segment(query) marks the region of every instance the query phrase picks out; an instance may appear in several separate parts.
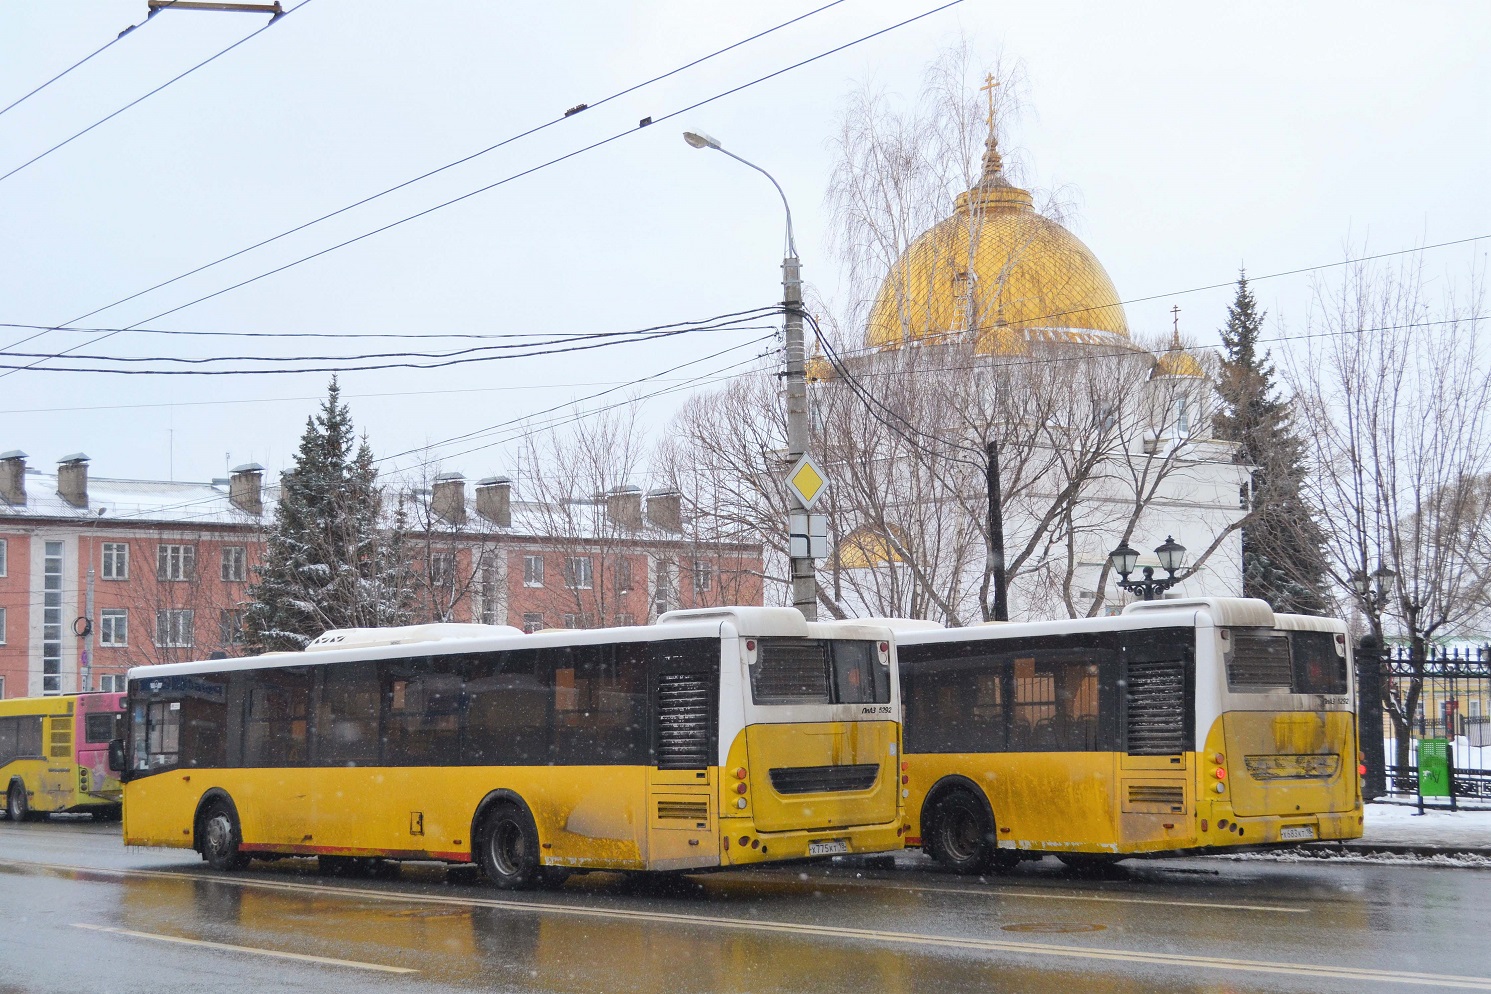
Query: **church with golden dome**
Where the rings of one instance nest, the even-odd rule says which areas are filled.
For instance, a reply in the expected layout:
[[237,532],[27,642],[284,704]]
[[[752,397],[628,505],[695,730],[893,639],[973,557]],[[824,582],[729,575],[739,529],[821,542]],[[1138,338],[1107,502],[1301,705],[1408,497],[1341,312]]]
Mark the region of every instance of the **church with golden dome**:
[[832,516],[836,553],[826,565],[832,581],[861,612],[932,617],[950,624],[987,619],[993,543],[987,513],[987,454],[994,453],[1002,483],[1003,533],[1012,618],[1111,614],[1125,602],[1106,567],[1109,550],[1123,542],[1145,550],[1172,535],[1188,548],[1192,573],[1175,594],[1241,594],[1241,541],[1236,526],[1247,500],[1247,468],[1236,463],[1234,446],[1211,436],[1211,417],[1220,400],[1210,378],[1215,356],[1183,346],[1178,328],[1131,330],[1119,292],[1096,254],[1062,223],[1037,211],[1032,193],[1010,181],[1000,152],[990,91],[988,132],[975,182],[952,199],[952,212],[910,241],[880,278],[857,341],[832,344],[809,361],[815,421],[836,479],[837,512]]

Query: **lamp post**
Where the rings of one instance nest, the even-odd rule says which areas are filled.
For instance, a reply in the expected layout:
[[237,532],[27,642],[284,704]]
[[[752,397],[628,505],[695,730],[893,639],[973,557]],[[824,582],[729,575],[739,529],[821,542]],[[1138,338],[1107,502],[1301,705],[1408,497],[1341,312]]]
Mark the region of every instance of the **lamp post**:
[[1348,582],[1366,613],[1371,630],[1362,637],[1358,645],[1356,657],[1358,733],[1359,750],[1362,756],[1361,769],[1363,798],[1371,800],[1386,794],[1386,759],[1383,729],[1383,665],[1384,643],[1382,637],[1381,613],[1388,603],[1396,573],[1380,562],[1378,568],[1369,575],[1364,568],[1353,573]]
[[[723,148],[717,139],[699,132],[685,132],[683,138],[690,147],[718,151],[766,176],[780,195],[786,212],[786,255],[782,263],[785,318],[785,382],[787,402],[787,463],[793,466],[808,453],[810,437],[805,371],[805,354],[800,263],[795,244],[790,207],[780,184],[763,168]],[[810,539],[804,556],[791,555],[793,605],[811,622],[817,618],[817,590],[815,561]],[[792,528],[789,515],[789,554],[798,543],[791,540]]]
[[1113,568],[1120,576],[1117,586],[1124,590],[1141,595],[1143,600],[1153,600],[1184,579],[1175,575],[1181,568],[1186,550],[1184,546],[1176,542],[1172,536],[1167,536],[1167,540],[1154,550],[1162,568],[1169,574],[1167,578],[1155,579],[1153,567],[1145,566],[1142,571],[1143,580],[1129,580],[1137,564],[1139,553],[1124,541],[1110,553],[1109,558]]

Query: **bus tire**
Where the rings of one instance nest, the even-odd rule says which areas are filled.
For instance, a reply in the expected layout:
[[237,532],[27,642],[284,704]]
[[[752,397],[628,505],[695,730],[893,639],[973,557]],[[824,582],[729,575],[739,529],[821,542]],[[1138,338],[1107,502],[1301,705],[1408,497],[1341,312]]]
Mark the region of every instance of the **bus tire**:
[[242,838],[240,824],[233,806],[224,798],[217,798],[207,804],[199,816],[197,835],[199,849],[204,859],[212,869],[220,871],[238,871],[248,865],[250,857],[240,849]]
[[6,811],[11,821],[20,822],[36,819],[41,816],[30,810],[26,789],[23,783],[18,780],[13,780],[9,786],[7,797]]
[[493,806],[483,817],[476,835],[475,855],[489,881],[497,888],[507,890],[524,890],[533,888],[542,882],[538,834],[534,820],[525,805],[505,800]]
[[996,861],[997,852],[994,823],[981,800],[965,789],[953,789],[938,799],[931,811],[930,828],[924,832],[924,847],[937,863],[959,874],[974,875],[985,873]]

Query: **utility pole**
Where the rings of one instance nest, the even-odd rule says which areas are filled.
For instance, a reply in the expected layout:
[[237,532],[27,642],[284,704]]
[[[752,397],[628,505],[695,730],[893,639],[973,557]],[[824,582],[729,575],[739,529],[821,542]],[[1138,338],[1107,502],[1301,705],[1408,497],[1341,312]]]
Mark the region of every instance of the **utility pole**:
[[1004,536],[1003,530],[1001,485],[999,475],[997,442],[991,440],[986,443],[986,479],[988,498],[988,526],[990,547],[989,558],[993,589],[993,621],[1009,621],[1008,612]]
[[95,581],[94,544],[90,535],[89,550],[89,564],[86,572],[85,609],[87,621],[84,627],[80,691],[85,693],[92,690],[91,675],[93,652],[93,620],[95,616]]
[[810,452],[811,432],[806,384],[801,273],[792,224],[790,205],[781,186],[767,170],[723,148],[718,140],[699,132],[685,132],[683,138],[692,148],[716,150],[766,176],[781,196],[786,214],[786,253],[782,264],[783,284],[785,367],[784,377],[787,406],[787,489],[798,501],[801,509],[788,512],[788,545],[793,603],[807,621],[817,621],[818,590],[816,576],[816,558],[826,555],[826,517],[809,512],[827,485]]

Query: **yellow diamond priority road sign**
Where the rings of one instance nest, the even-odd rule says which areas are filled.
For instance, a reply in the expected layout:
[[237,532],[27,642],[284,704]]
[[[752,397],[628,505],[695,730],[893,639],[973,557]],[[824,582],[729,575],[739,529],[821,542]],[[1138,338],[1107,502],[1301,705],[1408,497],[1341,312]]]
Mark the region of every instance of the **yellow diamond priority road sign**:
[[811,509],[819,497],[825,492],[827,484],[826,474],[810,454],[804,454],[787,473],[787,486],[789,491],[804,509]]

